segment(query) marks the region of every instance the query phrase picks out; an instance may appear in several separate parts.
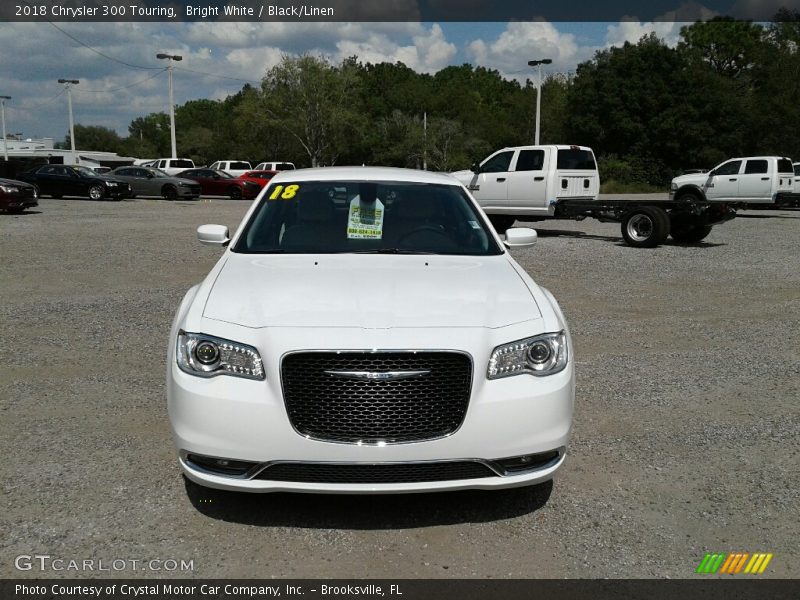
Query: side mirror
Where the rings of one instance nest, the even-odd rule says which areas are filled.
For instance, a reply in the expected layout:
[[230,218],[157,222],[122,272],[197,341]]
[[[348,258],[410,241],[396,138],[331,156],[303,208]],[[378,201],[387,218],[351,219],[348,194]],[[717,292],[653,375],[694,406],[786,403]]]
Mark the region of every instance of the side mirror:
[[228,227],[222,225],[210,224],[202,225],[197,228],[197,237],[201,244],[215,246],[226,246],[230,241]]
[[478,174],[481,172],[481,168],[479,164],[480,163],[475,162],[471,165],[470,169],[473,173]]
[[153,173],[148,171],[146,176],[149,180],[150,179],[154,178],[154,174]]
[[532,246],[536,241],[538,236],[536,230],[529,228],[511,228],[506,231],[505,238],[505,242],[506,247],[510,248]]

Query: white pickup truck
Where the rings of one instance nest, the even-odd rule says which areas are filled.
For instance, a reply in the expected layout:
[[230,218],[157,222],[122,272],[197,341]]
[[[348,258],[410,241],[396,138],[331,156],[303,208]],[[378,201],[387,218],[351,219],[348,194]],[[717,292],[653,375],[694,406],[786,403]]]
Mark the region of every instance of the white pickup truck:
[[596,200],[599,193],[599,176],[593,150],[585,146],[550,145],[546,146],[526,146],[500,149],[469,170],[452,173],[473,195],[498,229],[506,230],[517,219],[525,217],[554,217],[557,203],[562,200],[571,199]]
[[150,166],[157,168],[165,172],[169,175],[173,176],[185,170],[195,168],[195,164],[191,159],[185,158],[163,158],[152,162]]
[[553,219],[581,220],[590,217],[605,222],[619,222],[624,241],[635,247],[656,247],[670,236],[678,243],[698,243],[710,233],[713,226],[734,218],[736,212],[724,203],[711,203],[699,196],[680,203],[674,200],[630,199],[599,199],[600,180],[594,154],[590,147],[571,145],[504,147],[468,170],[450,173],[472,193],[499,233],[503,233],[517,221],[539,221]]
[[723,202],[741,205],[776,205],[781,206],[797,204],[800,196],[793,188],[794,171],[791,160],[785,157],[769,156],[757,156],[729,159],[707,172],[683,175],[672,179],[670,190],[670,198],[680,202],[685,201],[705,200],[711,202]]

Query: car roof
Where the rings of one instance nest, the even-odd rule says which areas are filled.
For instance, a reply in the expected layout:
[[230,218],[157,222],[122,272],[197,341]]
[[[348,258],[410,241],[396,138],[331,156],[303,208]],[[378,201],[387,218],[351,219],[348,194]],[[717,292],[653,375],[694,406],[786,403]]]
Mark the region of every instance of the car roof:
[[302,169],[278,172],[272,179],[273,184],[285,181],[297,182],[302,181],[390,181],[454,185],[459,186],[459,182],[448,174],[411,169],[384,167],[329,167]]

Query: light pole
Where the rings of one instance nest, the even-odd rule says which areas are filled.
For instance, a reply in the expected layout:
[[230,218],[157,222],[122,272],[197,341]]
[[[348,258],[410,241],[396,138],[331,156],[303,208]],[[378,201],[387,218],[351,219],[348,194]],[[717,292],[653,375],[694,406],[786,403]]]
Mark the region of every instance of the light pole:
[[74,125],[72,105],[71,94],[71,86],[79,84],[79,80],[63,79],[59,79],[58,83],[64,84],[67,93],[69,116],[70,140],[72,156],[72,161],[76,164],[78,161],[75,155],[75,144]]
[[528,61],[528,65],[532,67],[538,67],[538,84],[536,102],[535,140],[534,144],[538,146],[540,138],[539,131],[540,133],[540,117],[541,103],[542,81],[542,72],[541,65],[546,64],[551,64],[553,59],[541,59],[539,60],[532,60]]
[[12,98],[10,96],[0,95],[0,118],[2,121],[2,130],[3,144],[4,160],[8,162],[7,135],[6,137],[5,111],[4,113],[5,104],[5,100],[9,100]]
[[174,112],[173,87],[173,66],[172,61],[181,61],[183,56],[177,55],[171,55],[163,53],[159,53],[155,56],[159,59],[168,59],[168,68],[167,66],[168,76],[170,115],[171,144],[172,158],[177,158]]

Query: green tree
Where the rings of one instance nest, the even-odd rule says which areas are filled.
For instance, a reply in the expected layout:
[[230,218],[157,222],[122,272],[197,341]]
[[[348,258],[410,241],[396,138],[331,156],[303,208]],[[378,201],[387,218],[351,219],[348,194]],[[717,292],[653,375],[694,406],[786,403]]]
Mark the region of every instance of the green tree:
[[361,129],[360,108],[361,97],[355,65],[346,61],[340,66],[331,65],[324,58],[305,55],[300,57],[284,56],[281,63],[268,71],[262,83],[266,113],[273,124],[295,139],[305,151],[312,167],[335,164],[337,160],[346,150],[348,138]]

